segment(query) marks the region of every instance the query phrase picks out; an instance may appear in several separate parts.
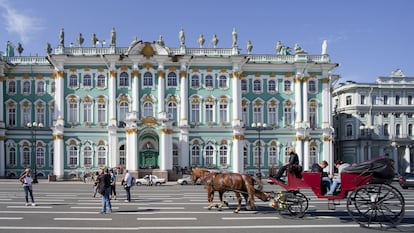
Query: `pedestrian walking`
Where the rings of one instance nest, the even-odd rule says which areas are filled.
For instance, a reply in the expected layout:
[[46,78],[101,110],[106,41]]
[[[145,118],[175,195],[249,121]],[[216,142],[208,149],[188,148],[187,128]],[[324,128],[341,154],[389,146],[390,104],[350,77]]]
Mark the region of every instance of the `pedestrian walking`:
[[33,195],[33,189],[32,185],[33,181],[32,177],[30,176],[30,172],[31,172],[29,168],[27,168],[24,173],[19,179],[20,182],[22,183],[25,194],[26,207],[27,206],[29,206],[29,202],[28,197],[30,195],[32,206],[36,206]]
[[[99,175],[98,180],[99,192],[102,196],[102,205],[101,214],[110,213],[112,213],[112,210],[111,201],[109,197],[110,196],[111,188],[110,183],[111,185],[111,177],[109,173],[109,169],[107,167],[106,169],[102,169],[102,173]],[[108,210],[108,211],[105,210],[109,209]]]
[[110,199],[116,200],[116,176],[113,170],[111,168],[110,172],[111,178],[111,191],[110,195],[111,193]]
[[126,172],[126,173],[122,181],[122,185],[123,185],[126,192],[126,198],[125,202],[131,202],[131,196],[130,191],[132,184],[132,180],[133,180],[131,175],[127,169]]
[[99,183],[98,181],[99,173],[100,172],[96,171],[93,176],[92,178],[94,183],[93,186],[93,197],[95,198],[97,193],[99,189]]

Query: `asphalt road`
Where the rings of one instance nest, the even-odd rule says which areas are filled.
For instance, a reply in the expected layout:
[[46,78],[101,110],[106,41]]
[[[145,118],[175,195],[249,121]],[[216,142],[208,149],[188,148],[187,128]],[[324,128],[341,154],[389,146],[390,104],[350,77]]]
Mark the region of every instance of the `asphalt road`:
[[[369,229],[361,227],[352,220],[346,211],[346,200],[341,201],[335,210],[329,210],[326,200],[318,199],[308,190],[301,190],[310,199],[307,214],[301,219],[293,218],[286,214],[280,213],[269,206],[269,202],[263,202],[256,199],[257,210],[251,211],[242,210],[239,214],[232,213],[237,204],[232,193],[226,193],[226,199],[229,203],[229,207],[224,207],[221,212],[216,209],[208,210],[206,192],[203,186],[197,185],[190,185],[182,186],[171,183],[157,187],[139,186],[132,189],[132,203],[125,203],[125,192],[119,184],[117,188],[117,200],[112,200],[113,214],[100,214],[101,204],[101,197],[92,198],[92,184],[77,182],[55,182],[51,183],[42,180],[34,186],[34,193],[37,206],[25,206],[23,189],[17,180],[0,180],[0,232],[33,233],[66,232],[144,232],[159,233],[198,232],[236,233],[253,232],[257,233],[278,232],[298,232],[303,233],[316,232],[323,233],[385,232],[375,227]],[[393,232],[414,232],[414,189],[401,190],[397,182],[392,184],[401,191],[405,199],[405,217],[398,227],[386,230]],[[277,185],[265,185],[265,191],[280,191]],[[215,202],[219,201],[216,194]]]

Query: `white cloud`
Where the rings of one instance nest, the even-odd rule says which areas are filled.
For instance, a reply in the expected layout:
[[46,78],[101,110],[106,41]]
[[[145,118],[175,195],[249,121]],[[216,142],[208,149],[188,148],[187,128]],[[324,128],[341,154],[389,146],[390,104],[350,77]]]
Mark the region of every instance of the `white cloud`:
[[13,34],[17,34],[23,43],[28,43],[35,34],[44,28],[41,25],[41,20],[36,18],[32,15],[25,13],[21,13],[22,11],[16,9],[11,6],[7,0],[0,0],[0,8],[2,8],[1,13],[2,20],[8,33]]

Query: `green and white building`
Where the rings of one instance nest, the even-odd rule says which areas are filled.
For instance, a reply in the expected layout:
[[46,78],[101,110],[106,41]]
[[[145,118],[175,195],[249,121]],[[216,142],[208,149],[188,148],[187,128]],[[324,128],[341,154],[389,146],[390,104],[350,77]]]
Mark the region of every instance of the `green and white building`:
[[121,167],[135,173],[151,172],[172,180],[182,168],[205,167],[234,172],[253,173],[261,171],[264,176],[287,161],[287,147],[294,146],[306,171],[312,163],[325,159],[332,165],[333,156],[332,85],[340,77],[331,73],[338,65],[331,62],[324,41],[321,54],[310,55],[296,44],[294,51],[278,42],[275,54],[252,54],[252,42],[247,42],[246,52],[242,53],[234,30],[232,44],[224,48],[219,48],[217,37],[213,36],[211,48],[204,48],[204,38],[200,35],[198,48],[186,48],[184,30],[179,32],[179,46],[175,48],[167,46],[161,38],[153,43],[134,39],[128,47],[117,47],[114,28],[111,33],[111,41],[105,46],[98,45],[95,37],[90,47],[85,46],[80,33],[77,45],[65,46],[63,28],[59,43],[53,50],[48,43],[46,56],[34,56],[13,55],[14,50],[11,46],[0,56],[0,96],[2,104],[0,108],[0,177],[16,177],[27,167],[36,168],[38,178],[54,174],[59,180],[105,167]]

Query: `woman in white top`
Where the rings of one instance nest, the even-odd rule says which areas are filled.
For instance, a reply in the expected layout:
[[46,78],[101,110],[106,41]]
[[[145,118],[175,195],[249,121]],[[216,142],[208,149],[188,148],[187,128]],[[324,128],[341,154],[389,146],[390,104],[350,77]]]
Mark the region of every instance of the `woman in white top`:
[[19,179],[19,180],[23,185],[23,186],[25,193],[26,206],[30,205],[29,204],[28,200],[28,196],[30,193],[31,203],[32,201],[32,206],[36,206],[34,200],[32,188],[32,184],[33,180],[30,175],[30,170],[28,167],[25,171],[25,172]]

